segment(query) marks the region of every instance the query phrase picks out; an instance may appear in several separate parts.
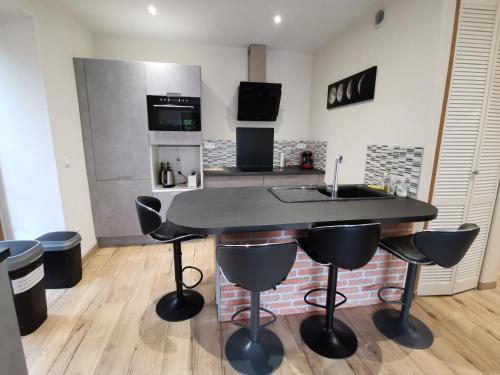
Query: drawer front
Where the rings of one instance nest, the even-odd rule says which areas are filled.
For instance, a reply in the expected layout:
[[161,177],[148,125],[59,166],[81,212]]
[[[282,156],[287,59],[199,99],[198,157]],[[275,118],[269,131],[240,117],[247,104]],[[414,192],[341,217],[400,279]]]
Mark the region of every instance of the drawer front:
[[323,178],[323,175],[318,175],[298,175],[276,176],[264,176],[264,186],[290,186],[313,185],[318,185]]
[[96,212],[95,230],[97,237],[116,237],[137,236],[142,235],[135,206],[135,201],[138,196],[151,195],[151,181],[147,180],[110,180],[106,181],[97,181],[96,186],[97,199],[98,205],[93,208]]
[[264,182],[263,176],[246,176],[224,177],[209,177],[205,176],[204,181],[206,188],[214,188],[237,187],[242,187],[263,186]]

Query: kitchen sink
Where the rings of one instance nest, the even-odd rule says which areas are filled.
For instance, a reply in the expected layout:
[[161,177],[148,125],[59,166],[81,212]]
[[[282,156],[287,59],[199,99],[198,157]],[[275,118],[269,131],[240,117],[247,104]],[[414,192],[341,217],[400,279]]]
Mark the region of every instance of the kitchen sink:
[[366,185],[339,185],[337,197],[333,199],[331,197],[332,188],[329,186],[323,185],[325,186],[300,186],[278,187],[273,187],[268,189],[273,195],[281,201],[287,203],[308,202],[331,201],[365,200],[378,199],[391,199],[395,197],[380,191],[368,188]]

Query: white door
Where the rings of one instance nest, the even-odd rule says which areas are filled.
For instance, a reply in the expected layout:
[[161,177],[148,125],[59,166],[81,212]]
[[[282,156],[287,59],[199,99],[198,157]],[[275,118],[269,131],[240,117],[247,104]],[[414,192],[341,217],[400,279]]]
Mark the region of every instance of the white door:
[[[472,222],[481,226],[481,232],[466,256],[459,265],[450,269],[434,266],[422,267],[417,292],[422,295],[450,294],[476,287],[478,280],[498,184],[498,173],[500,149],[498,134],[498,126],[500,102],[500,86],[496,76],[500,73],[495,70],[490,93],[490,84],[494,59],[497,18],[497,10],[496,1],[474,1],[468,0],[462,2],[457,34],[455,53],[440,154],[432,202],[439,210],[438,218],[429,224],[430,229],[453,228],[465,222]],[[489,91],[491,99],[487,100]]]
[[495,204],[500,176],[500,50],[500,44],[497,40],[492,75],[481,137],[477,152],[477,158],[473,172],[473,183],[467,216],[467,221],[480,225],[480,233],[465,257],[459,264],[456,271],[454,284],[452,292],[454,293],[473,288],[477,286],[482,264]]

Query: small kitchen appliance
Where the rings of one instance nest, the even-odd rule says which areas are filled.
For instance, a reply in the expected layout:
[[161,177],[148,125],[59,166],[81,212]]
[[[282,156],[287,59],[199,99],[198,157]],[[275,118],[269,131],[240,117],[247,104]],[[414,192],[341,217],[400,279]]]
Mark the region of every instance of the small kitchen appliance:
[[163,96],[147,95],[148,125],[149,131],[171,131],[190,132],[201,131],[201,103],[200,98],[196,97],[168,96]]
[[188,188],[196,188],[198,185],[198,175],[196,171],[194,171],[188,176],[187,180]]
[[170,188],[175,186],[175,180],[174,173],[170,166],[170,162],[169,164],[167,161],[166,168],[161,171],[161,185],[165,188]]
[[311,151],[302,151],[301,154],[300,160],[300,164],[301,168],[306,169],[311,169],[315,166],[314,165],[313,155]]

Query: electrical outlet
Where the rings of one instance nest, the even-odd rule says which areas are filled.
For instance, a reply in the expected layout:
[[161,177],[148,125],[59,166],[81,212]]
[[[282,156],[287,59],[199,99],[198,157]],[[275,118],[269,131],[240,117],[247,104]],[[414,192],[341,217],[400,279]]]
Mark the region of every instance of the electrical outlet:
[[211,142],[205,142],[204,145],[205,148],[208,149],[214,149],[215,147],[215,143]]
[[296,146],[297,149],[304,150],[307,146],[306,144],[301,142],[302,143],[297,143]]

